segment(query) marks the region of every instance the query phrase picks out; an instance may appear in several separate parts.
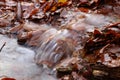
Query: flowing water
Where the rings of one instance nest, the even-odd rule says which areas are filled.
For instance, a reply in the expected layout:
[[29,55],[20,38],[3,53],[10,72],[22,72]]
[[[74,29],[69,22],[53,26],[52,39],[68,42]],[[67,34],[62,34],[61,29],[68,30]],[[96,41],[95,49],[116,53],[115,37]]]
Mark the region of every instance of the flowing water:
[[[79,12],[75,13],[71,12],[70,15],[68,10],[65,16],[65,14],[61,16],[67,17],[65,22],[61,22],[64,24],[60,27],[63,29],[57,29],[53,28],[49,29],[42,34],[39,43],[39,47],[33,51],[33,50],[19,46],[17,43],[16,39],[12,39],[8,38],[3,35],[0,35],[0,46],[2,46],[5,41],[6,43],[6,45],[5,45],[0,53],[0,77],[5,76],[16,78],[18,80],[56,80],[55,78],[50,75],[49,74],[49,70],[45,70],[41,67],[35,64],[44,64],[50,66],[56,65],[60,60],[70,57],[73,51],[78,49],[82,42],[82,39],[84,39],[84,35],[86,34],[86,31],[93,31],[94,27],[99,27],[104,26],[110,24],[113,22],[120,21],[120,20],[108,16],[93,14],[87,14]],[[84,17],[80,17],[83,16],[84,14]],[[79,43],[76,42],[80,41],[79,42]],[[35,59],[34,57],[35,55]],[[74,31],[71,31],[72,30]]]
[[5,37],[7,36],[0,35],[0,47],[2,46],[5,41],[6,43],[1,52],[0,53],[0,80],[2,76],[3,77],[8,77],[15,78],[17,80],[54,80],[56,79],[48,74],[48,70],[41,69],[43,68],[38,66],[37,66],[34,60],[34,58],[35,52],[33,50],[20,46],[17,44],[17,40],[16,39],[12,39]]
[[[68,33],[68,29],[67,31],[66,29],[62,30],[51,29],[47,31],[42,35],[40,42],[39,47],[36,51],[37,55],[36,54],[35,58],[38,64],[41,63],[45,63],[49,65],[52,65],[52,63],[54,64],[58,62],[63,56],[64,55],[65,57],[65,54],[71,54],[67,52],[70,52],[69,47],[68,48],[67,43],[64,43],[66,38],[67,37],[71,34]],[[65,49],[61,49],[63,48],[65,47]]]
[[39,42],[39,46],[36,50],[36,53],[35,60],[37,64],[42,64],[50,66],[48,67],[52,66],[57,63],[61,61],[60,60],[70,57],[73,52],[74,51],[79,49],[83,46],[85,41],[87,40],[87,36],[86,34],[87,32],[91,32],[93,31],[95,27],[101,29],[102,29],[103,26],[109,25],[113,22],[118,20],[117,19],[113,17],[107,16],[105,16],[101,14],[86,14],[81,12],[77,12],[75,13],[67,11],[67,14],[61,15],[66,18],[66,21],[61,23],[63,24],[60,29],[57,29],[53,28],[49,29],[45,32],[43,33]]

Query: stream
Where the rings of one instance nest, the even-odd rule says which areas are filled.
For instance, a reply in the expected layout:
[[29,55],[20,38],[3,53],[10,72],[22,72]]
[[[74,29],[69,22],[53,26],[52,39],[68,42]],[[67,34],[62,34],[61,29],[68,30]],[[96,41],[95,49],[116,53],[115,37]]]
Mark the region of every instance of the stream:
[[[57,62],[55,57],[54,52],[53,52],[56,47],[56,46],[60,46],[56,44],[57,40],[62,39],[60,38],[66,37],[66,34],[68,34],[67,30],[64,29],[62,34],[60,31],[61,30],[52,29],[47,32],[42,35],[44,36],[48,34],[52,34],[50,35],[54,37],[52,39],[48,44],[44,44],[45,42],[51,36],[44,37],[46,38],[41,38],[41,42],[39,48],[35,51],[28,48],[26,48],[22,46],[18,45],[17,40],[12,38],[12,39],[4,35],[0,35],[0,48],[6,41],[6,43],[1,52],[0,53],[0,77],[8,77],[15,78],[17,80],[57,80],[54,77],[49,74],[49,70],[45,70],[41,67],[37,65],[34,59],[35,54],[37,53],[37,61],[46,60],[50,60],[54,59],[53,62],[55,63]],[[99,27],[110,24],[112,20],[115,20],[112,18],[106,17],[102,15],[96,15],[87,14],[85,18],[80,18],[76,20],[75,22],[76,18],[71,20],[72,19],[68,19],[68,22],[64,23],[64,26],[71,25],[70,28],[74,30],[80,29],[82,27],[86,28],[87,31],[89,31],[93,30],[94,26],[101,26]],[[69,12],[67,13],[70,15],[62,15],[66,17],[73,16],[79,17],[81,13],[69,14]],[[68,23],[70,20],[71,22],[68,25]],[[97,17],[98,21],[96,19]],[[55,33],[56,35],[53,34]],[[70,36],[72,36],[71,34]],[[61,35],[63,36],[60,36]]]
[[44,72],[43,72],[42,68],[39,67],[35,64],[34,59],[35,52],[33,50],[20,46],[17,44],[17,40],[15,39],[11,39],[3,35],[0,35],[0,47],[2,46],[5,41],[6,43],[1,52],[0,53],[0,77],[6,77],[15,78],[17,80],[53,80],[55,79],[46,72],[48,71]]

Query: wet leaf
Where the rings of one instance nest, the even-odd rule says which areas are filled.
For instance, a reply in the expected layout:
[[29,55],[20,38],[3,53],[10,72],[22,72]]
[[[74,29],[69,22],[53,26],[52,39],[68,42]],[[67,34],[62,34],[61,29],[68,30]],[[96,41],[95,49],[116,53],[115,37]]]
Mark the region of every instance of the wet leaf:
[[3,78],[0,80],[15,80],[17,79],[11,78]]
[[63,3],[67,2],[67,0],[58,0],[58,3]]

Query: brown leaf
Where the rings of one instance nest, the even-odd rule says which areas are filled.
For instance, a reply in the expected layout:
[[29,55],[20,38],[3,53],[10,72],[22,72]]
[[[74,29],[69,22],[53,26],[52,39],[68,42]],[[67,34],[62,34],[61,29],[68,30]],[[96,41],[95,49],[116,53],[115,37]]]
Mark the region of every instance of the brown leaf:
[[15,80],[17,79],[11,78],[3,78],[0,80]]

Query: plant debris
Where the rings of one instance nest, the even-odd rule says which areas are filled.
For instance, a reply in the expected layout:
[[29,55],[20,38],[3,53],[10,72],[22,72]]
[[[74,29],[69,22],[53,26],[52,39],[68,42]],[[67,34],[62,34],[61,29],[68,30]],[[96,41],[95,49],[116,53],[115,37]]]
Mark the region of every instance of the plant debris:
[[119,30],[120,31],[119,27],[120,27],[119,25],[120,23],[117,23],[117,24],[109,26],[108,26],[103,30],[101,32],[97,30],[94,31],[93,36],[90,37],[92,38],[88,40],[85,46],[85,51],[86,55],[89,54],[87,55],[95,54],[94,57],[95,58],[96,58],[98,62],[101,62],[105,65],[113,67],[117,67],[120,66],[119,63],[119,54],[118,56],[119,52],[119,48],[120,44],[119,45],[120,41],[119,43],[120,39],[120,34]]
[[0,79],[3,80],[17,80],[13,78],[2,78],[4,79]]
[[[112,80],[116,80],[120,79],[120,1],[118,0],[1,0],[0,3],[0,34],[6,35],[9,37],[16,38],[18,43],[18,44],[34,49],[36,53],[35,58],[36,63],[39,65],[47,65],[48,67],[56,70],[56,77],[60,80]],[[16,79],[10,78],[4,78],[1,80],[14,80]],[[0,53],[5,44],[7,43],[4,43],[0,50]]]
[[6,44],[6,42],[3,42],[5,43],[1,46],[0,51],[1,52],[3,48]]

